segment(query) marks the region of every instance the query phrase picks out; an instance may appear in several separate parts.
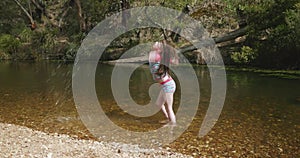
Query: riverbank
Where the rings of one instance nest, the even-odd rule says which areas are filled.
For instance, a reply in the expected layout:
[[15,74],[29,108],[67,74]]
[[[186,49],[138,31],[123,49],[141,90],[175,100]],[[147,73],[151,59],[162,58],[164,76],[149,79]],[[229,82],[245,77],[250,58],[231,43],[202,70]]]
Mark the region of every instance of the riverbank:
[[108,143],[89,140],[83,140],[71,138],[70,136],[61,134],[48,134],[40,131],[36,131],[26,127],[17,125],[0,123],[0,157],[42,157],[46,158],[65,157],[79,158],[84,157],[172,157],[177,158],[188,157],[187,155],[183,155],[178,153],[170,152],[163,149],[146,149],[140,148],[135,145],[122,144],[116,143]]
[[259,73],[260,74],[263,76],[267,76],[271,77],[287,79],[295,79],[299,80],[300,78],[300,70],[281,70],[267,69],[251,67],[242,67],[226,66],[226,70],[228,73],[228,71],[245,72]]

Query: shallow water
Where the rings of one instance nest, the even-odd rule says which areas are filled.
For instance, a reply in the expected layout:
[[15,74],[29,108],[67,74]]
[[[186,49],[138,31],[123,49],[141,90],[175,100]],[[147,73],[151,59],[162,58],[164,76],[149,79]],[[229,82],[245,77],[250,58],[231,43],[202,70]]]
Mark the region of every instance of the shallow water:
[[[227,71],[227,91],[226,98],[222,113],[213,129],[205,136],[201,138],[197,136],[202,121],[207,109],[210,98],[210,79],[208,69],[202,66],[194,66],[195,71],[198,77],[201,95],[197,113],[189,127],[175,142],[164,146],[170,150],[190,154],[195,156],[254,157],[299,157],[300,131],[300,81],[268,77],[258,73]],[[74,103],[72,92],[72,73],[73,63],[45,62],[1,62],[0,67],[0,122],[23,125],[47,132],[65,133],[77,137],[87,139],[96,139],[87,129],[80,119]],[[111,91],[111,73],[115,65],[99,64],[95,77],[95,81],[97,96],[102,107],[109,119],[122,128],[132,131],[144,132],[159,129],[162,125],[157,123],[164,118],[161,112],[150,117],[140,118],[129,115],[117,106]],[[147,66],[143,65],[134,71],[129,82],[130,95],[137,104],[145,105],[151,101],[148,91],[153,82]],[[174,102],[175,112],[180,102],[180,85],[177,85]],[[124,65],[124,72],[131,65]]]

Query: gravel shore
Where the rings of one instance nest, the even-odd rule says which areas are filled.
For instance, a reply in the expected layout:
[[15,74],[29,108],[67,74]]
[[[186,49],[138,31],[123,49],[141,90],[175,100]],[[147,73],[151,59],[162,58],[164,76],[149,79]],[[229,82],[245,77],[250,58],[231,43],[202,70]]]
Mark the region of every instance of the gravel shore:
[[132,145],[116,143],[111,143],[101,142],[90,140],[82,140],[73,138],[67,135],[55,134],[48,134],[40,131],[36,131],[26,127],[17,125],[0,123],[0,157],[32,157],[45,158],[68,157],[72,158],[91,157],[154,157],[175,157],[173,158],[190,157],[179,153],[170,152],[163,149],[145,149],[141,148],[136,145]]

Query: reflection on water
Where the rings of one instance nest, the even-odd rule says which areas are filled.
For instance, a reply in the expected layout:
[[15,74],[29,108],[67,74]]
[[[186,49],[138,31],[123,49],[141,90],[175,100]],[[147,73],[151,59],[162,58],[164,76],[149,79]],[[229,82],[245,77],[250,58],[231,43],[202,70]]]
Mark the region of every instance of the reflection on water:
[[[234,72],[227,72],[227,94],[225,104],[221,115],[215,126],[209,134],[202,138],[197,137],[200,126],[210,100],[210,79],[208,70],[202,66],[194,66],[195,71],[199,79],[201,94],[200,102],[197,114],[190,126],[180,138],[167,146],[173,150],[194,155],[228,156],[239,157],[243,156],[258,157],[299,157],[300,131],[299,119],[300,109],[300,87],[299,80],[291,80],[260,76],[258,73]],[[47,132],[66,133],[78,138],[94,139],[82,123],[78,115],[73,101],[71,80],[73,64],[54,62],[21,62],[13,63],[3,61],[0,65],[0,121],[3,122],[23,125]],[[140,118],[129,115],[118,107],[112,95],[110,82],[113,65],[98,64],[96,76],[96,90],[99,101],[106,114],[114,123],[123,128],[134,131],[150,131],[163,126],[157,122],[164,118],[161,112],[150,117]],[[153,82],[147,66],[143,64],[131,75],[129,86],[130,94],[134,101],[141,105],[146,105],[151,101],[148,91]],[[174,106],[176,110],[180,101],[180,84],[175,94]]]

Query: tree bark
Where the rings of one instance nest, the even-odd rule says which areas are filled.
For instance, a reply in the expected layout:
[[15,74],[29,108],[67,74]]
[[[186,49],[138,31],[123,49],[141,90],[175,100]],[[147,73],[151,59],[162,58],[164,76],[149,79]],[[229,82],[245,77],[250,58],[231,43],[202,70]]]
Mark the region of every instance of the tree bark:
[[[46,18],[41,20],[45,23],[43,24],[51,24],[52,26],[61,28],[62,26],[64,17],[66,16],[70,8],[70,0],[66,1],[55,1],[49,2],[48,6],[46,6],[39,0],[40,1],[35,0],[31,0],[32,4],[39,10],[40,16],[40,17],[44,17]],[[76,5],[75,1],[74,4]]]
[[[126,27],[127,25],[127,19],[129,19],[131,15],[130,14],[127,10],[126,12],[122,12],[122,25]],[[122,0],[120,1],[121,5],[121,9],[122,11],[130,8],[130,4],[129,0]]]
[[83,32],[87,31],[86,30],[86,23],[84,19],[83,13],[80,0],[74,0],[75,3],[77,7],[78,15],[80,26],[80,30]]
[[67,14],[69,10],[69,6],[63,13],[60,18],[59,20],[58,27],[61,28],[63,24],[63,20],[64,18]]
[[215,37],[213,38],[216,43],[220,43],[236,39],[238,37],[242,37],[240,36],[246,35],[247,31],[248,31],[248,27],[246,26],[247,27],[240,28],[231,32],[228,33],[220,37]]
[[36,27],[36,23],[35,23],[33,18],[30,14],[22,5],[18,0],[14,0],[18,6],[19,6],[29,19],[31,24],[31,29],[35,29]]
[[[219,43],[231,41],[237,38],[238,37],[240,37],[246,35],[247,31],[248,31],[248,27],[243,27],[245,28],[241,28],[228,33],[224,35],[219,37],[215,37],[213,38],[216,44],[220,44]],[[198,49],[193,45],[187,45],[189,46],[185,46],[180,49],[180,53],[183,53],[196,50]],[[208,45],[212,43],[203,43],[203,46],[210,46]],[[232,43],[228,43],[228,45],[236,44],[238,42],[230,42]],[[222,47],[226,46],[227,45],[223,45]]]
[[35,1],[37,0],[31,0],[31,1],[36,7],[37,8],[42,11],[44,11],[44,8],[37,2]]

